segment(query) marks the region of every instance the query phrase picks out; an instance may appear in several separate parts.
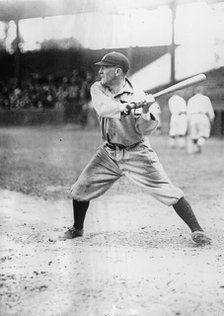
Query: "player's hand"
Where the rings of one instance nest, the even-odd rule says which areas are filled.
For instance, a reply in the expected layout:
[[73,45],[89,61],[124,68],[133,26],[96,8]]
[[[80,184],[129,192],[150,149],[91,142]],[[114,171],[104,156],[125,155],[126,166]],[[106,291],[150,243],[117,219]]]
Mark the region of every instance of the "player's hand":
[[155,99],[152,94],[147,94],[145,100],[145,101],[142,107],[143,109],[143,113],[148,113],[150,107],[155,101]]
[[131,108],[130,104],[126,103],[124,103],[123,106],[122,113],[121,111],[122,116],[126,116],[130,114],[132,108]]

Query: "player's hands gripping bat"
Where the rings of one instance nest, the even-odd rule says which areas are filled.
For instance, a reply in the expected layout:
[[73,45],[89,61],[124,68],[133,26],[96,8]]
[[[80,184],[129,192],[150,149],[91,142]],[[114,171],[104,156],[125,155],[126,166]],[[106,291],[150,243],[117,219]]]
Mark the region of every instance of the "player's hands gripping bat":
[[183,89],[187,87],[201,82],[205,80],[206,78],[205,74],[199,74],[197,75],[182,81],[169,87],[158,92],[152,95],[148,94],[144,102],[132,102],[129,106],[128,108],[129,110],[138,108],[142,107],[146,107],[149,102],[149,106],[156,100],[152,101],[153,97],[154,99],[163,95],[174,92],[178,90]]

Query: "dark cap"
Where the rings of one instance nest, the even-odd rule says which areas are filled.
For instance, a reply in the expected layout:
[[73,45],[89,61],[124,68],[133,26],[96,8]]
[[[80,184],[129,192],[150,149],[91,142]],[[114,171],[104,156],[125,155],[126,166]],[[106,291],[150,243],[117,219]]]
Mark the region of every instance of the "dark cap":
[[121,53],[117,52],[113,51],[115,52],[111,52],[103,56],[102,60],[99,62],[95,63],[96,65],[103,66],[120,66],[126,74],[129,69],[130,65],[127,57]]

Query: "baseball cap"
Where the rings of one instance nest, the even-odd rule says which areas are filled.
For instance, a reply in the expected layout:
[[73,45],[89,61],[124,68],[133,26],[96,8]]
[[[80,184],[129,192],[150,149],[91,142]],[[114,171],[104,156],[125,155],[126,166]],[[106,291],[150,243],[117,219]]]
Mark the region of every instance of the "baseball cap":
[[103,66],[120,66],[126,74],[130,67],[129,62],[127,57],[121,53],[117,52],[113,51],[115,52],[111,52],[103,56],[103,57],[100,62],[95,63],[96,65]]

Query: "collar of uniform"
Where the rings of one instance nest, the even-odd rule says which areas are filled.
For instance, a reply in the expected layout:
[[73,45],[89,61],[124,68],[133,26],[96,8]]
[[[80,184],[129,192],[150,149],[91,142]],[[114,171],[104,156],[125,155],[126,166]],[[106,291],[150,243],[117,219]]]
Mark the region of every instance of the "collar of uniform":
[[125,80],[125,84],[123,88],[117,93],[113,96],[116,97],[124,93],[133,93],[133,87],[130,81],[126,78]]
[[[117,93],[112,96],[115,97],[116,97],[124,93],[133,93],[133,87],[130,81],[126,78],[125,79],[125,84],[121,90]],[[103,88],[110,92],[111,94],[111,92],[109,88],[101,84]]]

